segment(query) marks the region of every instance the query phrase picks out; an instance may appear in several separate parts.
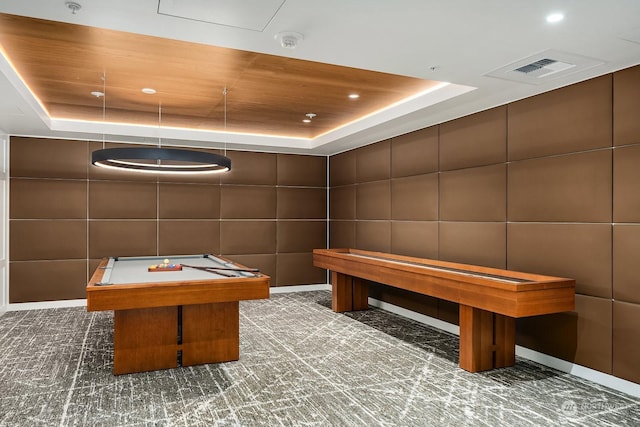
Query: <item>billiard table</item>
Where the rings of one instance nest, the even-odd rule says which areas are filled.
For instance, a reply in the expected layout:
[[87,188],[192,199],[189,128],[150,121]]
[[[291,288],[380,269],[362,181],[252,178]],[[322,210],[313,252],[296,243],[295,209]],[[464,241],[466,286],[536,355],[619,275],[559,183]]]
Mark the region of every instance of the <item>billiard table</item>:
[[[114,348],[113,371],[115,375],[210,363],[239,360],[239,301],[269,298],[270,277],[219,256],[204,254],[199,255],[136,257],[112,257],[103,259],[87,285],[87,311],[114,311]],[[182,267],[182,271],[159,271],[149,267],[161,265],[165,259]]]

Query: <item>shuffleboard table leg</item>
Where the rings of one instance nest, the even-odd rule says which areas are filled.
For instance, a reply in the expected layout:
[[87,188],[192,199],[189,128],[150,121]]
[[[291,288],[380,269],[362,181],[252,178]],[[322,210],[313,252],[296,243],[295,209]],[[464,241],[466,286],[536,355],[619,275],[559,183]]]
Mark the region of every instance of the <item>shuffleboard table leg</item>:
[[459,360],[460,367],[470,372],[476,372],[515,365],[515,319],[510,317],[460,304],[460,337]]
[[357,310],[363,310],[368,309],[368,287],[362,279],[331,271],[332,297],[332,309],[336,312],[341,312]]

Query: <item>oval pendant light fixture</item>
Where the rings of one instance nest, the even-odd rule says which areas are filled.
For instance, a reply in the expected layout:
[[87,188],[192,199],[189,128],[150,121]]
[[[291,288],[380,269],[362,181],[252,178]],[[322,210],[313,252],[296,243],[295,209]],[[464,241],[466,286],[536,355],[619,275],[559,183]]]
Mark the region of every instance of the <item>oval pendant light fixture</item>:
[[92,153],[92,165],[113,169],[153,173],[172,173],[176,174],[197,173],[217,173],[229,171],[231,167],[231,160],[227,157],[213,153],[183,149],[156,147],[130,147],[126,148],[112,148],[97,150]]
[[[210,152],[176,148],[166,148],[162,146],[160,136],[157,147],[139,147],[105,148],[104,137],[103,138],[103,148],[92,153],[92,165],[110,169],[122,170],[147,173],[180,174],[203,174],[227,172],[231,169],[231,161],[228,157]],[[226,88],[224,92],[225,102],[224,109],[225,131],[226,129]],[[103,121],[105,116],[106,100],[103,99]],[[161,124],[161,106],[159,106],[159,129]],[[102,93],[106,92],[106,85]]]

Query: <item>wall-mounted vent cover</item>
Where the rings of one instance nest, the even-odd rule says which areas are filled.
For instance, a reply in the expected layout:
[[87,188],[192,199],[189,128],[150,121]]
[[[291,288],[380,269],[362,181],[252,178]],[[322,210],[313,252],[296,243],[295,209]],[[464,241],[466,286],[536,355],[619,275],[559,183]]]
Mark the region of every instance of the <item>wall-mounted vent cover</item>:
[[531,84],[540,84],[553,79],[600,65],[604,63],[603,61],[558,51],[548,50],[505,66],[486,74],[487,76]]

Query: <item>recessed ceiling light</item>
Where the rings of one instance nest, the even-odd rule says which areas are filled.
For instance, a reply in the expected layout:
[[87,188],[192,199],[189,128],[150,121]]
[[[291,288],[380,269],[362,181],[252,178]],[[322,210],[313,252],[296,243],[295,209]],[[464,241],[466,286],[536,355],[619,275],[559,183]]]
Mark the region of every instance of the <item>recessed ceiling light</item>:
[[143,88],[142,91],[143,93],[148,94],[155,94],[156,92],[156,90],[152,88]]
[[309,119],[303,119],[302,121],[305,123],[311,123],[311,120]]
[[91,94],[92,95],[98,98],[102,97],[104,96],[104,92],[98,91],[92,91]]
[[549,23],[556,23],[561,21],[564,19],[564,15],[561,13],[553,13],[548,15],[547,14],[546,21]]
[[356,93],[352,93],[347,96],[351,99],[357,99],[361,96],[360,95]]

